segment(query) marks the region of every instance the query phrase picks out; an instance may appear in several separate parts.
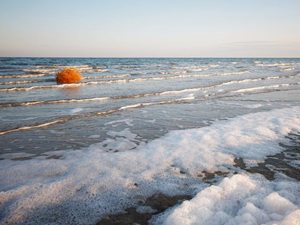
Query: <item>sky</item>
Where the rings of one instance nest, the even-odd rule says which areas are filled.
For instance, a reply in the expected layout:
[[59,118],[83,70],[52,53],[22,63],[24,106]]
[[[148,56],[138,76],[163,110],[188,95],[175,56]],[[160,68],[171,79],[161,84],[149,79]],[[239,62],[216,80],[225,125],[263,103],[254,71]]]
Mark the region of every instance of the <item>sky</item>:
[[141,0],[0,0],[0,57],[300,57],[300,0],[295,0]]

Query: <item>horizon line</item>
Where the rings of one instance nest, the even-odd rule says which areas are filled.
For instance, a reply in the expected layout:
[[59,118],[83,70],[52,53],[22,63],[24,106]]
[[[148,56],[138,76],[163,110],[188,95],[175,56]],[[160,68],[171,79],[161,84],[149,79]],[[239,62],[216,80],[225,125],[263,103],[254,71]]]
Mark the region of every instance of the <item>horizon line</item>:
[[260,59],[281,59],[279,58],[286,59],[300,59],[300,56],[296,57],[288,57],[284,56],[280,57],[276,56],[277,57],[266,57],[262,56],[252,57],[208,57],[189,57],[181,56],[177,57],[171,56],[172,57],[164,56],[151,56],[153,57],[141,56],[136,57],[130,56],[120,57],[116,56],[112,56],[108,57],[102,56],[97,57],[93,56],[0,56],[0,58],[109,58],[113,59],[130,58],[135,59],[133,58],[140,59],[151,59],[170,58],[177,59],[175,58],[182,59],[210,59],[208,58],[215,59],[221,58],[224,59],[253,59],[251,58]]

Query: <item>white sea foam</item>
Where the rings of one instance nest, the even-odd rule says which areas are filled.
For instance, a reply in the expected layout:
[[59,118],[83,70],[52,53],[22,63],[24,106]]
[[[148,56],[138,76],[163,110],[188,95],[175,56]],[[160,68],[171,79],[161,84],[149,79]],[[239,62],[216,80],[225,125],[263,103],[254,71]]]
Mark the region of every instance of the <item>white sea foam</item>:
[[0,116],[0,120],[5,122],[20,121],[35,120],[39,118],[37,117],[31,117],[17,118],[9,118],[3,117],[5,118],[1,117]]
[[296,69],[293,67],[284,67],[280,70],[283,71],[292,71]]
[[25,88],[21,87],[6,88],[0,89],[0,92],[18,91],[28,91],[36,89],[49,88],[56,88],[60,86],[58,85],[45,85],[41,86],[34,86]]
[[133,126],[132,122],[134,121],[131,119],[124,119],[122,120],[117,120],[106,123],[105,122],[105,126],[110,125],[112,125],[114,127],[119,126],[119,125],[124,123],[128,126]]
[[220,66],[218,65],[205,65],[201,66],[175,66],[171,68],[174,69],[184,69],[192,71],[203,71],[207,70],[211,68],[216,68]]
[[106,132],[108,133],[106,134],[112,138],[108,138],[104,141],[103,142],[91,145],[90,148],[95,148],[99,150],[97,151],[108,152],[118,152],[131,150],[135,148],[139,145],[145,144],[137,139],[138,135],[133,133],[127,128],[119,132],[113,131]]
[[[39,73],[48,74],[52,74],[56,73],[61,70],[67,68],[67,66],[52,66],[49,65],[45,66],[35,66],[29,69],[24,69],[23,71],[27,73]],[[75,65],[71,67],[73,67],[77,68],[80,72],[84,73],[93,72],[103,72],[107,71],[107,68],[105,67],[94,67],[87,65]]]
[[298,225],[300,220],[300,209],[298,204],[300,199],[299,195],[300,187],[296,182],[281,181],[271,182],[265,180],[258,176],[240,175],[234,175],[233,177],[224,179],[219,185],[209,187],[199,192],[192,200],[183,202],[180,206],[174,209],[169,215],[167,214],[156,220],[156,224],[173,225],[182,225],[201,224],[213,225],[230,224],[234,225],[247,224],[281,224]]
[[36,129],[49,126],[60,123],[65,122],[65,119],[59,119],[61,120],[57,120],[49,122],[36,125],[30,126],[26,126],[14,129],[1,132],[0,131],[0,135],[4,135],[10,133],[19,131],[23,131],[27,130]]
[[8,79],[9,77],[9,79],[14,78],[30,78],[43,77],[47,75],[45,74],[34,74],[32,75],[1,75],[0,78]]
[[84,79],[94,79],[109,78],[118,78],[129,77],[132,75],[130,74],[113,74],[115,75],[110,75],[94,76],[86,76],[82,78]]
[[267,67],[285,67],[291,65],[288,63],[256,63],[256,66]]
[[83,108],[75,108],[71,110],[70,109],[70,114],[76,114],[84,110]]
[[[294,107],[246,115],[216,123],[210,126],[192,130],[172,131],[163,137],[145,144],[139,142],[137,135],[126,129],[119,132],[110,131],[106,133],[111,137],[102,142],[79,150],[57,152],[61,159],[51,159],[45,160],[39,157],[25,161],[2,160],[0,166],[0,196],[2,217],[0,223],[13,224],[27,223],[32,224],[50,223],[54,221],[58,224],[74,223],[81,224],[93,224],[110,213],[120,213],[123,209],[134,205],[147,196],[157,193],[172,195],[196,191],[200,193],[189,203],[184,203],[182,207],[184,212],[194,218],[199,218],[197,208],[187,207],[188,204],[201,206],[203,198],[207,204],[202,209],[207,212],[206,217],[214,215],[213,220],[220,223],[233,220],[233,224],[256,221],[267,223],[275,221],[288,222],[299,217],[299,183],[292,181],[284,182],[278,181],[271,183],[260,177],[255,177],[245,174],[226,179],[218,186],[212,186],[206,189],[199,176],[203,170],[210,171],[232,171],[235,157],[243,157],[245,161],[254,163],[263,159],[268,155],[276,154],[282,150],[277,143],[284,141],[284,135],[300,131],[300,107]],[[178,214],[172,214],[166,220],[167,224],[177,218]],[[178,213],[184,218],[185,214]]]
[[263,106],[262,104],[248,104],[246,105],[242,105],[242,107],[249,108],[250,109],[254,109],[259,108]]
[[100,135],[91,135],[87,138],[96,139],[100,138]]
[[186,71],[170,71],[166,72],[160,72],[158,73],[166,75],[169,74],[184,74],[188,72]]
[[267,86],[257,87],[242,89],[234,91],[231,92],[236,93],[250,92],[264,90],[269,89],[273,89],[281,87],[289,86],[291,84],[280,84],[276,85],[271,85]]
[[11,85],[22,84],[37,83],[41,81],[36,81],[32,80],[30,81],[14,81],[0,82],[0,85]]
[[56,104],[73,103],[77,103],[93,101],[103,101],[111,99],[108,97],[101,97],[99,98],[79,99],[71,99],[53,100],[40,101],[22,102],[18,102],[10,103],[0,104],[0,108],[2,107],[6,107],[23,106],[31,106],[41,104]]
[[191,100],[195,99],[195,98],[194,94],[191,94],[187,95],[180,99],[183,100]]

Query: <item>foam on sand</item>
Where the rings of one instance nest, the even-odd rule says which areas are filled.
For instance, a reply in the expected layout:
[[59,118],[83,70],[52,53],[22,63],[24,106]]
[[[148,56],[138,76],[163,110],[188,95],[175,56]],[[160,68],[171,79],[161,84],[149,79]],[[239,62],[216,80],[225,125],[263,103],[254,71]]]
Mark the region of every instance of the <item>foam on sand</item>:
[[[274,221],[289,221],[299,217],[300,196],[299,183],[291,180],[287,182],[275,181],[271,183],[262,178],[245,174],[226,179],[220,185],[207,187],[200,176],[205,171],[220,171],[232,173],[234,166],[234,158],[239,157],[244,158],[246,165],[256,164],[268,156],[284,150],[277,144],[284,141],[284,135],[300,131],[300,106],[245,115],[224,121],[218,122],[210,126],[196,129],[177,131],[172,131],[163,137],[152,141],[146,144],[138,140],[138,136],[132,132],[128,128],[118,132],[109,130],[107,140],[80,150],[51,152],[36,157],[29,160],[19,161],[10,160],[12,156],[2,158],[0,166],[0,223],[11,224],[44,224],[48,223],[61,224],[94,224],[110,214],[122,213],[124,209],[134,206],[138,206],[140,201],[144,201],[149,196],[159,193],[167,195],[194,194],[199,193],[195,199],[181,205],[184,213],[172,214],[166,221],[166,225],[180,214],[183,218],[187,215],[194,216],[198,215],[192,206],[202,204],[202,200],[207,202],[203,209],[207,212],[206,216],[213,215],[215,222],[228,220],[237,223],[241,221],[263,221],[268,224]],[[221,205],[216,204],[217,200],[221,200]],[[107,148],[115,150],[106,152]],[[278,202],[277,207],[272,202]]]
[[[299,185],[295,182],[282,182],[278,181],[272,183],[263,179],[259,176],[235,175],[230,178],[226,178],[217,186],[213,185],[201,191],[191,201],[185,201],[171,212],[156,220],[156,224],[172,225],[211,224],[215,225],[228,224],[234,225],[245,224],[282,224],[297,225],[300,221],[299,195],[300,189]],[[163,218],[165,218],[163,223]]]

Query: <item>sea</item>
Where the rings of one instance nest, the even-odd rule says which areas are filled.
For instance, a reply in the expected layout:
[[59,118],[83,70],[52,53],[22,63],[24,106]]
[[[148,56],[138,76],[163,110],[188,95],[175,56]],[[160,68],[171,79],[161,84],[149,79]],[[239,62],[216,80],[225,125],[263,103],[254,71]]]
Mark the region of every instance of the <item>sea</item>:
[[[0,224],[213,224],[300,224],[300,58],[4,58],[0,60]],[[66,67],[73,67],[79,70],[83,78],[81,82],[70,84],[56,84],[55,75]]]

